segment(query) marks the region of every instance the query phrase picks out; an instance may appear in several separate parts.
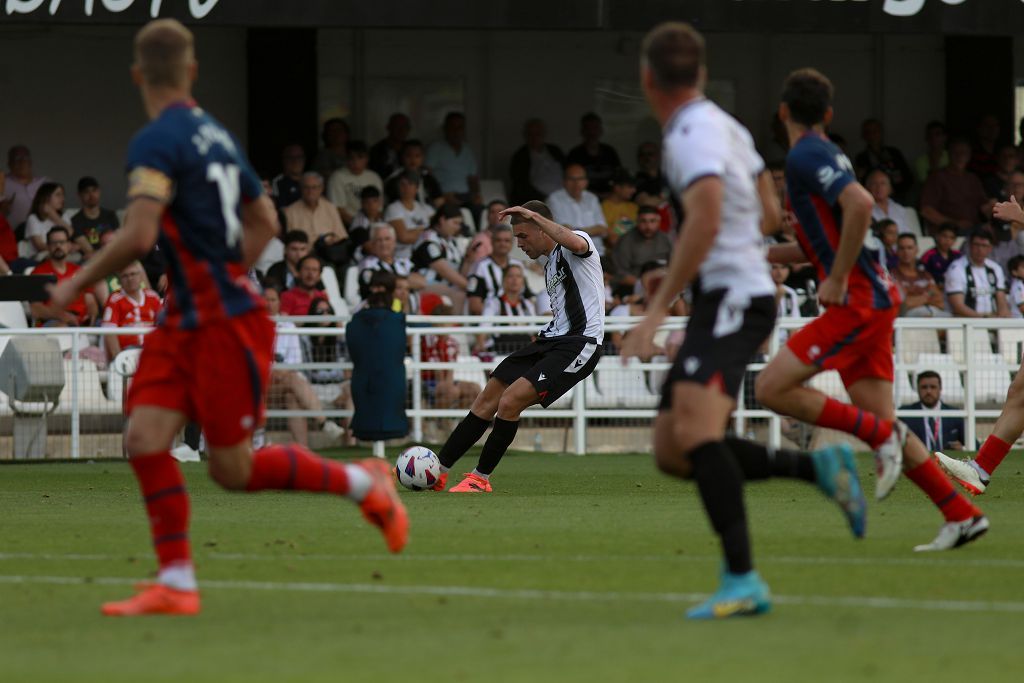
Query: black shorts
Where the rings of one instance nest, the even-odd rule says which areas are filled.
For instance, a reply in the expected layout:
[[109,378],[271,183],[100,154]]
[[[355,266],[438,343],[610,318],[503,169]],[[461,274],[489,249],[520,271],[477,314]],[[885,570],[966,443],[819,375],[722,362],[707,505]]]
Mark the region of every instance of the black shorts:
[[548,340],[540,338],[505,358],[490,375],[508,386],[520,378],[525,378],[532,384],[540,397],[542,406],[546,408],[593,372],[601,355],[600,347],[593,339],[582,337],[563,337]]
[[682,345],[663,385],[659,410],[668,410],[672,403],[672,388],[675,383],[685,381],[718,386],[722,392],[736,399],[748,364],[772,331],[776,316],[776,304],[774,296],[761,296],[744,301],[725,303],[726,290],[714,290],[701,294],[695,302]]

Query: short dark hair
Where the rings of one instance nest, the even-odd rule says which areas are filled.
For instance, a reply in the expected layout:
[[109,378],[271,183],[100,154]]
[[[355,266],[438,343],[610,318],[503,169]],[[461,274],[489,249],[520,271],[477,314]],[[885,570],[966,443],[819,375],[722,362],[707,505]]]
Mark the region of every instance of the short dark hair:
[[995,240],[991,231],[985,227],[978,227],[971,230],[967,239],[967,244],[969,245],[976,239],[981,239],[986,240],[991,244],[995,244]]
[[381,197],[381,192],[377,187],[372,185],[368,185],[361,190],[360,195],[360,200],[372,199]]
[[323,268],[323,264],[319,257],[313,254],[308,254],[302,257],[296,264],[296,268],[301,270],[304,263],[309,260],[313,260],[317,263],[318,267]]
[[487,208],[488,210],[492,208],[496,205],[501,205],[506,207],[510,206],[508,202],[502,199],[493,199],[487,203]]
[[666,90],[696,86],[701,70],[705,62],[705,42],[701,34],[689,24],[681,22],[665,22],[652,29],[644,38],[641,49],[642,59],[651,73],[656,87]]
[[398,180],[405,180],[405,181],[418,186],[421,181],[421,176],[418,172],[411,169],[404,169],[398,176]]
[[355,140],[349,142],[346,147],[346,151],[348,155],[368,155],[369,153],[368,148],[365,142],[361,140]]
[[913,240],[916,245],[918,242],[916,235],[908,232],[904,232],[899,234],[897,239],[900,240],[909,238],[909,239]]
[[51,236],[57,233],[63,233],[67,239],[70,239],[70,235],[69,231],[65,228],[61,226],[56,226],[49,229],[46,234],[46,242],[49,243]]
[[99,188],[99,184],[96,178],[91,176],[85,176],[80,178],[77,184],[77,191],[80,193],[88,189],[95,188]]
[[887,228],[891,225],[896,225],[896,222],[893,220],[888,218],[884,218],[874,222],[872,227],[874,232],[879,235]]
[[450,111],[446,113],[443,123],[446,127],[452,120],[459,118],[465,120],[465,114],[460,111]]
[[424,144],[421,140],[414,138],[408,139],[401,145],[399,152],[399,157],[403,156],[408,149],[416,147],[420,148],[424,148]]
[[[537,213],[549,220],[553,220],[552,214],[549,208],[545,203],[538,200],[530,200],[522,205],[524,208]],[[517,225],[531,222],[517,214],[512,214],[511,219],[512,225]]]
[[394,295],[397,279],[396,275],[390,271],[382,270],[377,270],[371,276],[368,286],[367,306],[374,308],[390,308],[394,299]]
[[580,119],[580,126],[589,122],[595,121],[599,123],[603,123],[601,117],[595,112],[591,111],[583,114]]
[[949,232],[956,236],[958,232],[958,227],[955,223],[951,222],[944,222],[939,225],[935,230],[936,234],[945,232]]
[[822,123],[834,97],[834,88],[830,80],[816,69],[804,68],[792,72],[784,83],[781,99],[789,108],[792,120],[797,123],[809,127]]
[[941,121],[937,120],[932,120],[927,123],[925,130],[927,133],[935,129],[940,129],[945,132],[946,128],[945,124]]
[[657,215],[660,220],[661,215],[660,211],[655,207],[649,205],[639,206],[638,213],[638,217],[641,215],[652,214]]
[[1007,263],[1007,271],[1011,273],[1022,265],[1024,265],[1024,256],[1018,255],[1011,258]]
[[941,389],[942,382],[941,377],[936,371],[930,370],[926,370],[917,374],[916,379],[916,383],[919,387],[921,380],[926,379],[934,379],[938,380]]
[[309,244],[309,236],[304,230],[290,230],[285,233],[283,242],[286,246],[293,243],[300,242],[305,244]]

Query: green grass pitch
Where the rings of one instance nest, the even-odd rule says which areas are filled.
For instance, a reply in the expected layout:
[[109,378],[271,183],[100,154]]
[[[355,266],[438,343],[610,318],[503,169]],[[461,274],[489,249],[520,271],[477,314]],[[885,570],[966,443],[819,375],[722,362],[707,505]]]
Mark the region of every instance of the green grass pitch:
[[[910,549],[933,538],[942,520],[924,496],[904,479],[885,503],[871,503],[867,540],[852,540],[838,511],[813,488],[790,482],[763,482],[747,487],[756,562],[778,598],[772,615],[711,624],[684,621],[684,608],[714,589],[720,560],[694,486],[658,475],[647,455],[604,455],[584,457],[514,454],[502,462],[489,497],[403,492],[413,520],[410,544],[401,556],[389,556],[378,533],[363,523],[353,505],[335,497],[295,494],[237,495],[217,490],[198,463],[184,466],[193,500],[192,540],[204,593],[204,612],[197,618],[110,619],[99,616],[99,603],[128,596],[133,581],[149,576],[154,568],[143,511],[129,467],[123,462],[2,466],[0,477],[0,682],[281,681],[581,681],[1020,681],[1024,675],[1024,482],[1018,453],[1009,458],[982,503],[993,524],[988,537],[957,551],[921,557]],[[873,491],[870,457],[860,456],[865,486]]]

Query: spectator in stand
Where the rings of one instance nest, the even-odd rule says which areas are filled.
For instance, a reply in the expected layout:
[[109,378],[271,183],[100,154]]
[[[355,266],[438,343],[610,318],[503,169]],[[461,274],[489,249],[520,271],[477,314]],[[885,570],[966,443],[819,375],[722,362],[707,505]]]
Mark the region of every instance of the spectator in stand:
[[957,237],[957,228],[955,224],[945,223],[938,227],[935,233],[935,246],[927,251],[920,259],[922,264],[940,287],[944,286],[946,273],[951,263],[961,257],[961,252],[953,248]]
[[418,294],[412,290],[409,277],[404,275],[395,275],[395,285],[394,298],[391,310],[408,315],[420,313],[420,304]]
[[511,189],[510,196],[513,204],[519,205],[531,200],[541,200],[561,187],[565,155],[558,146],[546,142],[546,126],[540,118],[534,118],[526,121],[523,128],[525,143],[513,154],[510,164]]
[[99,184],[95,178],[87,176],[79,179],[77,188],[80,205],[80,210],[72,217],[70,222],[73,229],[73,241],[85,258],[90,257],[94,251],[100,247],[102,234],[116,230],[120,227],[119,220],[115,211],[101,207],[101,192]]
[[301,230],[307,233],[311,244],[315,249],[318,241],[322,240],[327,244],[339,243],[347,238],[347,233],[337,207],[323,196],[324,184],[322,176],[316,172],[303,173],[301,189],[302,196],[300,201],[295,202],[284,209],[287,225],[290,230]]
[[[468,408],[480,392],[480,385],[475,383],[455,380],[453,369],[421,370],[421,379],[423,383],[426,402],[433,408]],[[452,335],[443,335],[425,334],[421,339],[421,359],[426,362],[456,362],[459,357],[458,342]],[[453,306],[446,304],[438,304],[430,314],[434,316],[453,316]]]
[[410,258],[412,254],[412,245],[416,243],[425,229],[429,226],[434,211],[430,206],[419,201],[417,197],[420,186],[421,177],[416,171],[406,170],[401,173],[398,179],[398,199],[388,205],[383,218],[394,228],[398,244],[397,255],[401,258]]
[[[303,352],[303,363],[328,363],[335,367],[307,370],[306,374],[310,381],[316,384],[331,384],[340,383],[346,380],[347,371],[335,366],[345,357],[345,349],[342,336],[335,334],[324,334],[320,335],[301,335],[300,342]],[[325,298],[316,298],[311,301],[308,309],[303,311],[300,315],[319,316],[334,316],[334,310]],[[330,320],[303,323],[301,327],[323,329],[336,328],[339,324]],[[345,404],[348,400],[348,386],[343,386],[340,394],[335,400],[335,404]],[[282,296],[282,307],[284,304],[285,292]]]
[[480,192],[477,163],[474,152],[465,142],[466,119],[462,112],[449,112],[445,118],[443,126],[443,139],[432,143],[427,151],[426,164],[432,171],[439,182],[446,201],[470,207],[474,214],[478,214],[482,203]]
[[905,198],[913,184],[913,174],[903,155],[897,148],[884,145],[882,123],[877,119],[872,118],[864,121],[862,125],[862,137],[865,143],[865,149],[856,156],[854,162],[858,178],[864,181],[871,170],[882,169],[890,178],[894,196],[901,201]]
[[891,199],[892,187],[888,174],[883,169],[874,169],[868,173],[865,186],[875,200],[875,205],[872,210],[872,220],[879,221],[886,219],[893,221],[897,226],[899,233],[911,232],[914,225],[909,214],[911,210]]
[[1008,303],[1012,318],[1024,318],[1024,256],[1015,256],[1009,260],[1006,269],[1010,278],[1010,286],[1008,294]]
[[983,185],[988,196],[999,201],[1006,201],[1009,197],[1005,192],[1011,180],[1011,174],[1019,168],[1018,150],[1014,145],[1005,145],[1000,147],[996,156],[995,172],[986,176],[982,177]]
[[389,204],[399,199],[399,181],[405,171],[414,171],[420,179],[416,195],[418,201],[433,208],[439,207],[445,200],[440,184],[429,168],[424,166],[425,152],[423,144],[419,140],[413,139],[408,141],[403,145],[400,157],[400,165],[385,181],[384,193],[385,197],[385,203]]
[[[147,327],[154,326],[158,315],[162,308],[162,302],[158,293],[146,286],[145,273],[140,262],[134,261],[122,270],[118,275],[120,290],[110,295],[104,308],[102,326],[119,328],[132,327]],[[144,335],[110,335],[103,338],[108,360],[112,360],[124,349],[142,346]]]
[[563,188],[550,195],[546,201],[556,222],[587,233],[591,236],[599,255],[604,255],[603,236],[607,234],[608,229],[598,196],[588,190],[588,175],[583,166],[575,162],[566,166],[563,181]]
[[315,255],[307,255],[298,262],[298,275],[292,287],[281,294],[281,310],[284,315],[293,316],[307,315],[313,303],[320,300],[327,301],[327,297],[322,288],[321,278],[322,266],[321,261]]
[[309,236],[301,230],[290,230],[285,234],[284,245],[284,259],[270,266],[264,277],[265,285],[283,291],[290,289],[294,286],[299,274],[299,262],[310,253]]
[[[18,257],[18,249],[17,238],[11,225],[2,211],[0,211],[0,260],[4,261],[0,269],[0,275],[11,275],[12,269],[18,272],[28,265],[33,265],[29,262],[19,263],[22,259]],[[5,174],[0,171],[0,200],[5,196]]]
[[511,266],[523,268],[523,262],[510,257],[514,242],[514,231],[509,223],[495,223],[488,230],[492,252],[486,257],[476,262],[467,280],[466,288],[469,313],[473,315],[482,315],[489,299],[500,297],[503,292],[503,273]]
[[911,233],[901,233],[898,238],[897,256],[899,261],[896,266],[890,269],[890,274],[900,289],[902,298],[901,316],[909,317],[951,317],[946,310],[942,292],[932,276],[918,260],[918,245],[916,236]]
[[[27,219],[35,196],[40,188],[48,179],[43,176],[35,176],[33,172],[32,159],[29,149],[23,145],[14,145],[8,151],[8,172],[5,177],[5,182],[0,183],[4,188],[4,193],[0,193],[0,213],[5,214],[10,225],[16,229]],[[1,173],[0,179],[4,179]]]
[[[30,304],[31,313],[37,327],[57,327],[89,325],[96,320],[101,305],[100,301],[105,299],[105,283],[100,283],[93,291],[83,293],[65,309],[57,309],[48,302],[34,302]],[[39,275],[48,274],[56,276],[58,282],[72,277],[79,269],[77,265],[67,261],[68,251],[71,245],[69,232],[65,227],[57,226],[50,229],[46,237],[45,249],[49,254],[49,258],[34,268],[33,274]]]
[[490,227],[499,224],[509,224],[509,218],[500,216],[500,213],[510,206],[506,201],[499,199],[494,199],[489,202],[486,209],[486,215],[483,222],[485,226]]
[[[33,199],[30,212],[25,222],[25,256],[37,261],[46,256],[47,235],[53,227],[62,227],[70,236],[74,231],[69,221],[65,219],[65,194],[63,186],[57,183],[46,182],[42,184]],[[77,250],[73,242],[64,247],[65,256]]]
[[387,132],[386,137],[377,142],[369,149],[369,167],[382,178],[388,178],[400,165],[399,159],[403,146],[411,131],[411,121],[405,114],[397,112],[390,115],[386,128]]
[[305,152],[302,146],[298,144],[289,144],[282,150],[282,172],[273,178],[271,182],[271,194],[278,209],[282,209],[294,203],[302,198],[302,181],[306,160]]
[[672,245],[668,236],[659,230],[661,218],[657,210],[648,206],[639,208],[636,227],[624,235],[616,244],[611,254],[614,267],[614,276],[613,280],[615,288],[624,290],[628,295],[639,280],[643,265],[650,262],[667,261],[671,255]]
[[953,223],[960,234],[969,231],[982,222],[983,215],[987,216],[991,211],[992,202],[988,198],[981,182],[977,176],[967,170],[971,152],[970,144],[964,139],[954,138],[949,145],[949,165],[945,168],[932,172],[923,188],[920,201],[920,214],[931,230],[944,223]]
[[312,166],[312,170],[320,174],[321,178],[329,178],[334,171],[344,166],[347,147],[350,137],[350,128],[344,119],[335,117],[324,122],[321,134],[323,145],[317,153]]
[[581,143],[570,151],[566,159],[566,165],[575,164],[583,167],[590,182],[591,191],[603,198],[611,191],[611,180],[615,171],[622,167],[618,153],[613,147],[601,142],[603,134],[603,124],[601,119],[596,113],[590,112],[582,116],[580,122],[580,133],[583,139]]
[[1011,317],[1006,297],[1006,283],[1002,268],[994,261],[989,258],[993,245],[992,233],[986,229],[976,229],[969,234],[967,255],[963,256],[952,263],[945,274],[945,292],[954,316],[976,318]]
[[922,184],[926,182],[929,176],[933,172],[947,167],[949,163],[949,156],[947,148],[948,135],[945,126],[942,122],[933,120],[927,124],[925,132],[926,152],[917,158],[915,162],[915,170],[917,178]]
[[383,193],[383,184],[379,174],[368,169],[369,153],[365,143],[361,141],[353,141],[348,144],[346,163],[344,167],[334,172],[330,178],[328,185],[328,197],[338,208],[344,223],[351,224],[355,214],[360,209],[362,189],[372,187]]
[[[482,309],[482,315],[486,317],[525,317],[537,315],[535,305],[528,297],[523,266],[517,262],[510,262],[503,272],[498,295],[488,298]],[[532,341],[532,335],[525,333],[499,334],[490,335],[478,335],[473,350],[473,354],[494,353],[505,355],[511,354]]]
[[975,132],[975,137],[968,169],[984,181],[988,177],[994,175],[998,172],[998,156],[1000,136],[1000,125],[998,117],[992,114],[985,114],[979,120]]
[[426,290],[449,297],[455,310],[462,311],[466,296],[467,278],[461,267],[463,263],[463,256],[454,240],[462,228],[463,217],[460,208],[451,204],[446,204],[434,213],[429,228],[423,232],[419,241],[414,248],[411,259],[426,281]]
[[372,255],[366,257],[359,265],[359,271],[360,297],[366,299],[369,295],[369,287],[374,273],[378,271],[388,271],[398,276],[408,278],[409,284],[413,290],[420,290],[425,286],[426,280],[420,273],[416,272],[412,261],[407,257],[397,257],[397,242],[395,229],[388,223],[377,223],[371,227],[369,243],[371,247]]
[[[789,263],[771,263],[771,275],[776,287],[777,316],[781,318],[803,318],[800,308],[799,297],[794,289],[785,284],[791,274]],[[784,336],[788,337],[788,331]]]
[[613,177],[611,193],[601,204],[606,224],[609,228],[606,240],[609,248],[613,248],[620,238],[635,228],[638,214],[638,204],[633,200],[636,193],[636,180],[623,169],[619,169]]
[[918,402],[900,406],[899,410],[921,410],[934,411],[934,415],[923,417],[906,417],[901,420],[926,446],[928,452],[952,450],[962,450],[965,436],[963,417],[942,417],[940,410],[954,410],[953,406],[941,402],[941,376],[935,371],[927,370],[918,374],[917,379]]
[[[644,194],[666,200],[672,196],[661,168],[661,149],[658,144],[651,142],[644,142],[637,148],[637,163],[636,186],[638,195]],[[636,200],[640,203],[640,197]]]
[[[298,371],[272,367],[268,389],[267,401],[272,407],[293,410],[322,411],[322,404],[306,377]],[[275,341],[275,363],[288,364],[301,364],[303,360],[300,336],[292,334],[277,334]],[[304,446],[308,446],[308,417],[287,417],[288,428],[294,441]],[[313,418],[318,428],[333,441],[340,440],[345,430],[321,414]],[[280,314],[280,292],[272,286],[263,291],[269,315],[276,316]],[[277,331],[295,329],[295,324],[289,321],[277,321],[276,326]]]
[[377,223],[385,222],[384,217],[383,199],[381,191],[372,185],[362,189],[360,193],[360,208],[353,217],[348,230],[349,238],[353,252],[353,259],[356,263],[367,255],[361,250],[369,239],[371,226]]
[[880,260],[882,264],[887,270],[891,270],[898,265],[897,246],[898,237],[900,233],[899,229],[896,223],[890,219],[883,219],[873,224],[873,231],[880,244]]

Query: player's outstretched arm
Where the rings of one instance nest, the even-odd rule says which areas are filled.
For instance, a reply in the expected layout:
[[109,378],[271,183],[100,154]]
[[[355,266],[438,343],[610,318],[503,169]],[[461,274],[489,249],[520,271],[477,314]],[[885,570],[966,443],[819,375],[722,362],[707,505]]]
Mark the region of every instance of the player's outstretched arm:
[[241,247],[243,262],[247,269],[256,263],[266,246],[279,232],[279,225],[276,211],[271,200],[264,194],[250,202],[242,204],[242,211],[243,232]]
[[788,264],[805,262],[807,258],[801,246],[795,242],[788,243],[776,244],[769,246],[767,256],[768,263],[779,263]]
[[51,288],[51,306],[63,309],[83,291],[110,275],[119,272],[134,261],[143,258],[153,247],[159,234],[159,221],[165,207],[163,202],[147,197],[138,197],[129,204],[124,224],[112,241],[99,251],[72,277],[62,281]]
[[828,276],[819,288],[819,299],[823,305],[842,305],[845,300],[848,278],[858,258],[871,223],[871,212],[874,205],[874,199],[861,184],[852,181],[840,193],[838,201],[843,213],[843,220],[839,244],[835,258]]
[[583,254],[590,250],[589,242],[568,228],[546,218],[535,212],[520,206],[514,206],[506,209],[499,214],[502,218],[516,214],[532,222],[561,246],[565,247],[575,254]]

